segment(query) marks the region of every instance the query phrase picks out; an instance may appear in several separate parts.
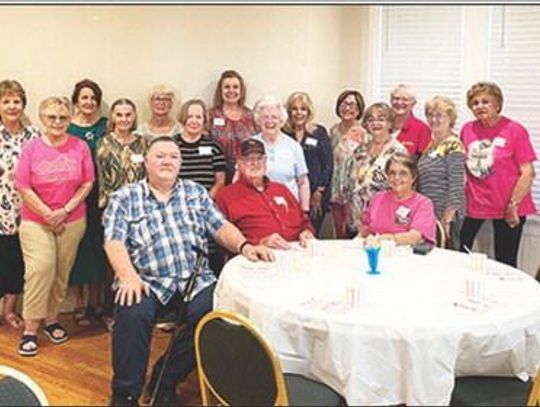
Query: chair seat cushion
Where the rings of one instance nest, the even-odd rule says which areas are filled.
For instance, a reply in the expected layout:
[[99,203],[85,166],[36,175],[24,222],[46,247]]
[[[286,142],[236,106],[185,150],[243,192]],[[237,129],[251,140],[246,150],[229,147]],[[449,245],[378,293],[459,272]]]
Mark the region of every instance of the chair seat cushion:
[[450,403],[451,406],[514,406],[521,405],[525,407],[532,382],[533,381],[524,382],[517,378],[507,377],[485,377],[474,376],[466,377],[456,378],[455,384]]
[[316,405],[333,406],[345,406],[347,405],[343,397],[328,386],[324,384],[301,375],[289,373],[285,373],[284,376],[288,394],[289,405],[294,406],[312,406]]

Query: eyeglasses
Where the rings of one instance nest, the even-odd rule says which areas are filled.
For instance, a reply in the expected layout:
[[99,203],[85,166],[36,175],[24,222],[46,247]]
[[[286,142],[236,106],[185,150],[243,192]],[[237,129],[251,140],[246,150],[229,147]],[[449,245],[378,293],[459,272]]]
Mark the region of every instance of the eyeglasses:
[[390,170],[387,175],[389,179],[390,178],[406,178],[411,176],[411,174],[407,171],[403,171],[405,170],[398,171]]
[[433,119],[437,120],[441,121],[440,120],[448,117],[448,115],[444,113],[438,112],[436,113],[428,113],[425,117],[429,120]]
[[400,102],[408,102],[412,100],[410,97],[392,96],[391,99],[393,101]]
[[160,103],[167,103],[172,101],[173,100],[169,97],[165,96],[156,96],[152,98],[152,101]]
[[345,107],[354,108],[358,108],[358,106],[356,102],[354,101],[345,101],[340,104],[340,108],[347,108]]
[[44,116],[48,121],[53,122],[65,122],[69,120],[70,116],[64,115],[54,115],[50,114],[52,115],[44,115]]

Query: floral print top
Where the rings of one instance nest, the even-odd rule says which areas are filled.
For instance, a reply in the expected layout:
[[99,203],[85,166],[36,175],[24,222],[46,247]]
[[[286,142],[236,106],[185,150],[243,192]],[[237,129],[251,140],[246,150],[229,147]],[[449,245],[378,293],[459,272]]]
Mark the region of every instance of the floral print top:
[[0,235],[13,235],[17,233],[21,218],[20,213],[22,201],[19,193],[15,186],[15,169],[19,159],[22,150],[27,142],[35,138],[39,137],[39,131],[33,126],[25,126],[20,134],[12,135],[0,122]]

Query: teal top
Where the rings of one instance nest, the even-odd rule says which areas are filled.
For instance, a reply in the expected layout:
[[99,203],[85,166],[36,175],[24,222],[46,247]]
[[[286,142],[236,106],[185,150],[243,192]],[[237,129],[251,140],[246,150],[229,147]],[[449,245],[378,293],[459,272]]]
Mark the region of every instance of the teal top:
[[98,143],[101,139],[107,132],[107,117],[100,117],[98,121],[94,124],[90,126],[80,126],[71,122],[67,130],[68,133],[77,137],[87,142],[94,156],[97,148]]

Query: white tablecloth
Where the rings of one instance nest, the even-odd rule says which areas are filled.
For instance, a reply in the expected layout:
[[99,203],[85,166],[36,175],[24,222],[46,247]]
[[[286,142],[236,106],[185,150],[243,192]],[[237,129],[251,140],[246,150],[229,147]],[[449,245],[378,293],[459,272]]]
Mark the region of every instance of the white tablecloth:
[[[381,275],[368,275],[366,255],[355,241],[321,241],[315,255],[303,249],[276,252],[278,259],[275,263],[253,263],[238,255],[225,266],[215,291],[214,308],[235,311],[247,317],[259,328],[278,354],[284,371],[302,373],[327,383],[345,396],[350,405],[370,405],[406,403],[410,405],[441,405],[449,403],[455,375],[494,375],[517,376],[524,380],[535,374],[540,355],[540,284],[524,272],[490,260],[485,274],[470,271],[468,254],[436,249],[423,257],[401,247],[392,258],[380,258]],[[481,281],[485,299],[479,303],[468,300],[466,293],[466,281]],[[350,306],[345,299],[347,287],[354,287],[359,293],[359,306]]]

